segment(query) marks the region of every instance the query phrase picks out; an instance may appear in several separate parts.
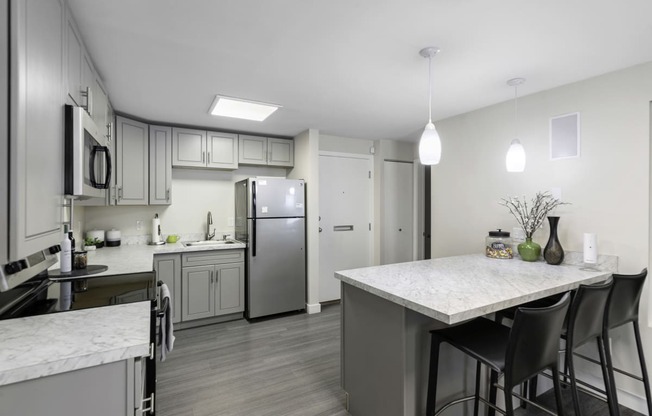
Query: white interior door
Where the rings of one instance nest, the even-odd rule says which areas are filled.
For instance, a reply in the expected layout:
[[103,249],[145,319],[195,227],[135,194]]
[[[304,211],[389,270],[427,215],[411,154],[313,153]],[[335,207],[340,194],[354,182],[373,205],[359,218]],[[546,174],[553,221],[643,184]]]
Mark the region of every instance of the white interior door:
[[414,257],[413,249],[414,215],[413,205],[414,197],[413,183],[414,179],[413,162],[384,161],[384,173],[383,177],[384,187],[383,220],[382,263],[387,264],[412,261]]
[[373,241],[370,226],[372,222],[372,193],[373,181],[371,177],[372,164],[370,156],[360,155],[327,153],[320,153],[320,262],[320,302],[340,299],[340,282],[333,277],[335,271],[368,266],[372,265]]

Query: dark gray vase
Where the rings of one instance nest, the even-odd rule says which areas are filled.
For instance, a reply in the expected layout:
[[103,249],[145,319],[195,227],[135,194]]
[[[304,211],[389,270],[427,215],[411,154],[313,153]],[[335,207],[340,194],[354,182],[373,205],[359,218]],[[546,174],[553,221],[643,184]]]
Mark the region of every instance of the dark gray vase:
[[562,263],[564,259],[564,251],[559,241],[557,231],[558,223],[560,217],[556,216],[547,216],[550,228],[550,234],[549,239],[544,249],[543,255],[545,260],[548,264],[554,265],[558,265]]

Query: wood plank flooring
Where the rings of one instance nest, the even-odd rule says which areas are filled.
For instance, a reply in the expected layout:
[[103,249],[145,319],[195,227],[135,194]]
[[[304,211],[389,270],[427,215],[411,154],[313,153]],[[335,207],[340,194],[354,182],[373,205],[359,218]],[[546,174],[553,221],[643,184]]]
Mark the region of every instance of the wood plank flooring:
[[[323,306],[321,314],[295,314],[250,323],[242,320],[174,332],[176,336],[175,348],[166,361],[158,364],[157,416],[346,416],[344,393],[340,387],[340,305]],[[584,416],[609,415],[604,403],[580,393]],[[535,408],[531,407],[515,412],[520,416],[537,416],[546,414]],[[573,415],[570,391],[563,389],[566,415]],[[554,409],[554,396],[548,391],[539,400]],[[622,416],[636,416],[641,415],[621,406]]]

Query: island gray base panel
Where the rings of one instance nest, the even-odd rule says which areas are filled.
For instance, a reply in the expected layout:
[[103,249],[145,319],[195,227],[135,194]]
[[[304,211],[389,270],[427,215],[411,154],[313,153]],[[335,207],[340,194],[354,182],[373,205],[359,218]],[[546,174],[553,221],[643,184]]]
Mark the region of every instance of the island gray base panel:
[[[394,416],[399,415],[420,416],[425,415],[430,344],[429,330],[448,326],[443,323],[410,310],[347,284],[342,283],[342,387],[348,394],[349,412],[354,416]],[[475,362],[456,349],[444,344],[440,350],[438,385],[438,406],[450,400],[473,392],[475,376]],[[472,404],[461,404],[447,410],[447,416],[463,415],[472,413]]]

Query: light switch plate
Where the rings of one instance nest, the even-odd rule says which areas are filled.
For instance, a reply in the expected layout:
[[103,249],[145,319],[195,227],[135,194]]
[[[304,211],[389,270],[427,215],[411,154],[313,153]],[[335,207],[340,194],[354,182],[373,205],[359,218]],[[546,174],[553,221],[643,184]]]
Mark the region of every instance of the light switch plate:
[[142,230],[142,222],[141,220],[137,220],[136,223],[136,230]]

